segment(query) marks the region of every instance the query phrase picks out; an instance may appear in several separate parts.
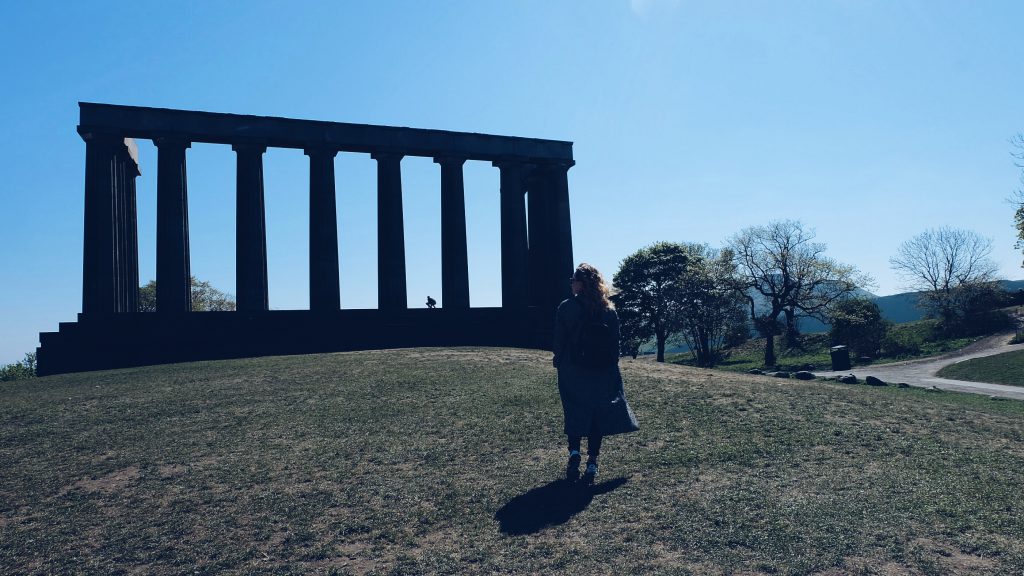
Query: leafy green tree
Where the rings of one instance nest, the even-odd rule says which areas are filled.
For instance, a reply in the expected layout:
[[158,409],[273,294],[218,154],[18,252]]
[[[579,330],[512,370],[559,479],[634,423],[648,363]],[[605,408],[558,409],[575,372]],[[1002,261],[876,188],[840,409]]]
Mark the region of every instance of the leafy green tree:
[[618,293],[614,293],[611,298],[615,304],[619,315],[620,323],[620,355],[628,355],[636,359],[640,351],[640,348],[650,340],[650,336],[645,336],[642,329],[642,323],[636,315],[637,313],[635,310],[625,307],[622,303]]
[[880,350],[890,324],[887,320],[882,317],[881,311],[876,303],[866,298],[852,298],[835,303],[829,313],[829,321],[831,325],[830,338],[832,345],[847,345],[856,356],[874,356]]
[[725,344],[730,331],[735,329],[735,319],[738,311],[742,312],[743,303],[741,295],[733,288],[736,282],[736,268],[732,252],[728,250],[719,251],[702,244],[682,244],[691,261],[685,272],[683,282],[685,300],[681,303],[683,319],[681,334],[694,356],[695,364],[702,367],[713,367],[719,359],[721,349]]
[[860,273],[854,267],[842,264],[824,256],[825,244],[813,241],[816,234],[797,220],[772,221],[766,226],[748,227],[731,238],[729,244],[734,256],[739,278],[736,288],[747,300],[753,325],[765,339],[764,364],[772,367],[776,362],[774,336],[779,333],[779,316],[784,315],[786,340],[791,347],[798,344],[797,318],[800,314],[823,318],[831,305],[856,291],[859,286],[870,283],[870,278]]
[[657,347],[657,361],[664,361],[665,343],[675,337],[685,342],[693,354],[697,365],[709,367],[714,365],[741,303],[733,288],[735,268],[731,253],[715,251],[706,245],[660,242],[635,253],[624,260],[613,279],[617,292],[615,299],[623,329],[622,347],[631,354],[644,342],[654,339]]
[[[199,281],[195,276],[190,278],[191,290],[191,311],[232,311],[236,310],[236,304],[232,296],[216,289],[207,281]],[[139,312],[156,312],[156,280],[152,280],[139,288]]]
[[636,252],[623,260],[613,278],[613,283],[617,291],[615,301],[623,331],[633,343],[655,339],[657,350],[657,362],[664,362],[665,345],[669,338],[680,332],[683,326],[683,311],[680,303],[685,300],[684,275],[690,262],[690,257],[682,245],[666,242],[659,242]]

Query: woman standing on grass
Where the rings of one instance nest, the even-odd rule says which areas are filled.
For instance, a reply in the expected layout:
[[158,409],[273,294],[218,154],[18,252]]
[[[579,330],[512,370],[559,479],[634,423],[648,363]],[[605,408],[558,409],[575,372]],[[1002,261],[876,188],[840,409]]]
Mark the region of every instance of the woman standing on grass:
[[558,307],[555,326],[553,365],[558,369],[558,386],[564,414],[564,431],[568,438],[569,454],[566,473],[567,481],[576,481],[579,477],[581,439],[585,435],[588,440],[586,468],[582,480],[592,484],[598,472],[598,459],[603,437],[638,430],[639,426],[625,399],[622,377],[618,365],[619,335],[619,320],[613,304],[609,299],[609,290],[600,272],[590,264],[580,263],[570,280],[573,297],[562,302]]

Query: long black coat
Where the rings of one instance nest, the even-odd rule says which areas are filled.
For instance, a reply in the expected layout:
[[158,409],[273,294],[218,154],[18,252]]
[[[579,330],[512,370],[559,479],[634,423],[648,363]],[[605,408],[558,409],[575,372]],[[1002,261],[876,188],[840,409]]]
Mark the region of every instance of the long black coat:
[[[639,429],[636,419],[625,398],[622,378],[617,362],[611,369],[595,370],[575,365],[570,361],[572,349],[576,344],[583,315],[583,305],[574,298],[563,301],[557,309],[554,338],[554,364],[558,372],[558,386],[563,409],[566,435],[576,437],[598,435],[603,436],[631,432]],[[618,350],[620,329],[617,313],[613,309],[604,311],[602,319],[611,329],[615,341],[613,346]]]

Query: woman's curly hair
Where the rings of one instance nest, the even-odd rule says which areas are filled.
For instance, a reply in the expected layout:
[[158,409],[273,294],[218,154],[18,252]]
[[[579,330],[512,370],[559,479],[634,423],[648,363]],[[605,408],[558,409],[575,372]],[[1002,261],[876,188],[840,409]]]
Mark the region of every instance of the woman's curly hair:
[[614,304],[610,299],[610,290],[600,272],[594,267],[587,263],[580,263],[573,273],[573,279],[582,282],[583,290],[579,297],[589,313],[596,314],[607,310],[614,309]]

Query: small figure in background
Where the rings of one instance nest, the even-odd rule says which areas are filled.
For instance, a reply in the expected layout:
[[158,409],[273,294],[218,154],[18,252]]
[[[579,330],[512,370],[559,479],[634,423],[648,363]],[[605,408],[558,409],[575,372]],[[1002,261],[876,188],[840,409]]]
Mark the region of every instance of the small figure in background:
[[436,308],[437,301],[428,295],[427,297],[426,304],[428,308],[432,309]]

